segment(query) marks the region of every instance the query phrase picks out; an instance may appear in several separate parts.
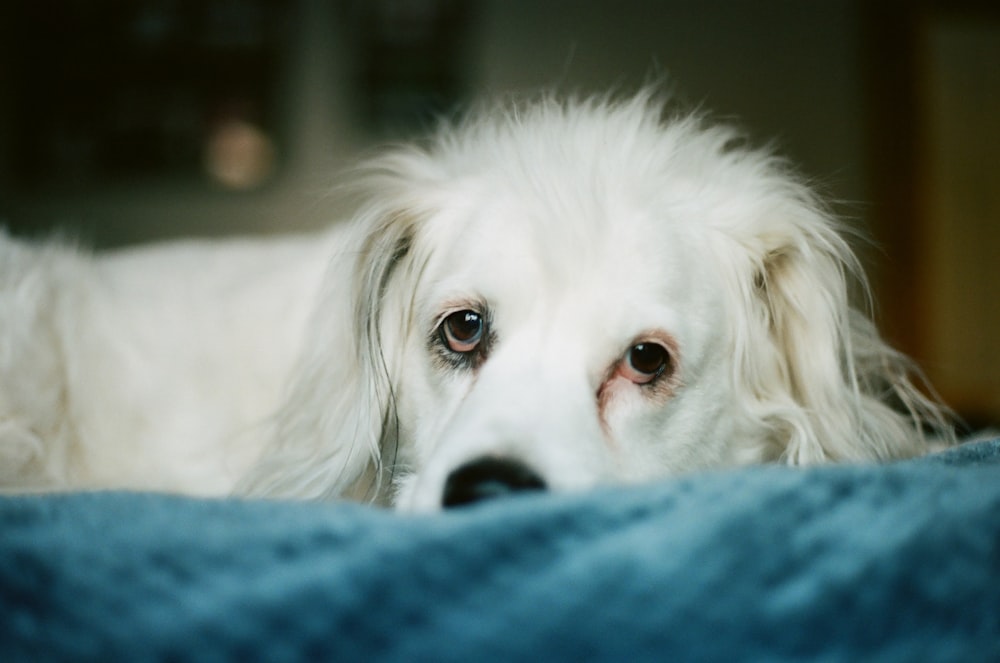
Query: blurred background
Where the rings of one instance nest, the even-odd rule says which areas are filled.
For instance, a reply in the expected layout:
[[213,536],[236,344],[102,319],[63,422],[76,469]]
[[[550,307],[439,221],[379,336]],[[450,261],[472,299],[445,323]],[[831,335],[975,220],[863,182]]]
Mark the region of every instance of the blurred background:
[[566,91],[632,90],[652,78],[666,77],[683,103],[740,125],[760,143],[773,140],[847,217],[875,240],[861,250],[875,286],[878,321],[894,344],[918,359],[941,394],[973,424],[1000,423],[1000,303],[1000,3],[988,0],[302,0],[8,0],[0,5],[0,223],[17,235],[42,238],[57,230],[99,249],[170,237],[299,231],[330,223],[345,213],[331,192],[342,171],[379,144],[426,131],[437,114],[457,110],[483,95],[556,87]]

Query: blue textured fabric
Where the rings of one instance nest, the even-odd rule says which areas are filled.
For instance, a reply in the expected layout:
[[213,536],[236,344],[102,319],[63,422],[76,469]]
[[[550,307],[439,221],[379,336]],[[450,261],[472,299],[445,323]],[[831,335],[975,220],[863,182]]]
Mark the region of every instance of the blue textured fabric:
[[596,491],[586,495],[520,497],[435,516],[404,516],[359,505],[189,499],[152,494],[101,493],[0,498],[0,660],[356,661],[591,660],[620,661],[1000,661],[1000,440],[956,448],[936,456],[883,466],[838,466],[806,470],[760,467],[686,477],[643,487]]

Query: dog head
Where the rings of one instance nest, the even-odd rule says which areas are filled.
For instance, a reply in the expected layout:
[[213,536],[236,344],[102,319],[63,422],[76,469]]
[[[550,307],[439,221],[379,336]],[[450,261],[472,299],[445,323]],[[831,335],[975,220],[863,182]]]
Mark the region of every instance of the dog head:
[[[384,156],[366,174],[370,202],[356,220],[357,243],[351,260],[334,261],[293,391],[279,418],[278,443],[255,474],[264,492],[306,496],[336,495],[374,480],[383,496],[408,509],[431,510],[518,489],[575,490],[602,484],[636,482],[699,469],[777,460],[792,463],[891,458],[921,451],[923,421],[941,422],[939,409],[909,384],[906,361],[882,343],[869,321],[848,303],[848,282],[858,266],[837,225],[778,158],[744,146],[734,130],[707,125],[692,115],[667,118],[655,94],[645,93],[621,103],[598,99],[561,102],[550,98],[480,115],[442,132],[429,144]],[[348,309],[339,304],[346,282],[353,284]]]

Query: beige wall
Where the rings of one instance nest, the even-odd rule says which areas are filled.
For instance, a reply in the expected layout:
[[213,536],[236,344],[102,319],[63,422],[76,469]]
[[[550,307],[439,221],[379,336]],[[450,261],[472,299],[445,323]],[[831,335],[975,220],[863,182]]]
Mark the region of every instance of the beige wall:
[[1000,24],[948,18],[927,25],[921,82],[922,130],[925,139],[919,196],[921,203],[921,234],[918,251],[922,268],[915,281],[914,295],[926,297],[921,324],[927,334],[925,366],[932,379],[955,407],[1000,421],[1000,217]]

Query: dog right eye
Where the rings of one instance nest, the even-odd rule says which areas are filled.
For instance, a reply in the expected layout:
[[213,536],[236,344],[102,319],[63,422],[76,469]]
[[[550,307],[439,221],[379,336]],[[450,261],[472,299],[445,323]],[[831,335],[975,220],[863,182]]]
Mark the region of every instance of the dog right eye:
[[649,384],[669,370],[671,358],[666,348],[656,342],[643,342],[632,346],[626,354],[622,366],[622,374],[636,384]]
[[466,354],[475,350],[480,344],[484,336],[485,324],[482,315],[472,310],[462,310],[448,315],[444,320],[441,326],[441,337],[446,346],[455,353]]

